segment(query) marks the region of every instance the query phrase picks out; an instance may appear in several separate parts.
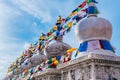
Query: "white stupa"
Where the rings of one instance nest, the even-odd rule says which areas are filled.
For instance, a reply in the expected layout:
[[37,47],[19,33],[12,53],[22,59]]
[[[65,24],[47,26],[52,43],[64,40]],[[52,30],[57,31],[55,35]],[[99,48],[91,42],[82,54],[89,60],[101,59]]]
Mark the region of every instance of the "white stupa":
[[[82,56],[80,55],[84,55],[81,53],[92,53],[90,52],[94,53],[93,52],[106,55],[115,55],[113,48],[110,43],[110,42],[112,35],[112,27],[111,23],[107,20],[103,18],[99,17],[97,17],[97,14],[95,14],[89,13],[91,14],[87,14],[87,18],[82,20],[77,24],[79,25],[76,25],[75,33],[79,41],[80,45],[79,50],[80,54],[76,57]],[[94,6],[96,8],[95,4],[92,2],[90,3],[88,3],[88,7]]]
[[59,36],[55,41],[55,42],[49,45],[46,49],[47,57],[50,58],[64,55],[66,54],[66,50],[70,49],[72,47],[68,44],[63,42],[63,36]]

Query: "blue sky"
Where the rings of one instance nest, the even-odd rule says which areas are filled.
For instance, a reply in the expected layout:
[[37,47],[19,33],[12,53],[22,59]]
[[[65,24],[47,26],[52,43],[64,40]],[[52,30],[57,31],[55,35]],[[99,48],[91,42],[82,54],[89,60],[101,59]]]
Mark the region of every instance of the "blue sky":
[[[41,32],[45,32],[46,33],[55,23],[58,15],[60,15],[64,17],[67,17],[68,14],[80,4],[83,0],[0,0],[0,76],[4,77],[6,73],[7,69],[7,68],[15,59],[21,55],[22,51],[28,47],[30,43],[37,41]],[[119,27],[120,12],[118,8],[118,7],[120,4],[120,0],[114,0],[116,1],[110,0],[98,0],[99,4],[97,5],[100,12],[100,17],[103,17],[107,19],[112,23],[113,27],[113,33],[111,41],[112,45],[116,47],[116,54],[119,55],[120,55],[120,25]],[[74,33],[74,27],[71,32],[64,37],[64,42],[70,43],[69,44],[73,47],[77,47],[77,49],[79,45]]]

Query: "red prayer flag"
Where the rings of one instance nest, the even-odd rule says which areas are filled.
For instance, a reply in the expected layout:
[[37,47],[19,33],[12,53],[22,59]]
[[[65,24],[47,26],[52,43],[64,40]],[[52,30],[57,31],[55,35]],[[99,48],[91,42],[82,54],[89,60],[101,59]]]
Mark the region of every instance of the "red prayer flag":
[[87,12],[87,9],[84,9],[80,11]]
[[86,1],[83,2],[83,3],[78,6],[78,7],[82,8],[86,5]]

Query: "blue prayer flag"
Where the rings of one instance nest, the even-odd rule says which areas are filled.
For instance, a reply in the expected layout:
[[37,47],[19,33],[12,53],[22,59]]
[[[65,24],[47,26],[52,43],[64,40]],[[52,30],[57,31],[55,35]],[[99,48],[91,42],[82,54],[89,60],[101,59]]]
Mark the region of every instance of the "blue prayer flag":
[[87,50],[88,44],[87,40],[86,42],[81,43],[78,50],[80,51],[78,52],[83,52]]

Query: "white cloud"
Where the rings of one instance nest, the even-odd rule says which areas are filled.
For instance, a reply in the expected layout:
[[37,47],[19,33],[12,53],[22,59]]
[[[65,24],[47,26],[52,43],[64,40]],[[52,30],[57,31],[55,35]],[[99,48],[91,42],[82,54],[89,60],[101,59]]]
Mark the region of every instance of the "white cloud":
[[63,15],[61,16],[67,17],[67,15],[72,11],[70,10],[75,8],[73,7],[75,6],[72,6],[76,4],[72,4],[75,2],[71,0],[68,1],[70,2],[64,1],[61,3],[61,1],[55,1],[57,0],[52,1],[42,0],[15,0],[17,1],[13,0],[12,1],[17,7],[31,15],[37,18],[43,23],[52,23],[55,19],[53,19],[53,16],[57,14],[56,19],[59,14],[60,15]]
[[40,8],[39,5],[40,7],[43,2],[42,0],[36,0],[38,1],[30,0],[19,0],[15,1],[13,0],[13,3],[16,5],[22,10],[35,17],[41,20],[41,22],[45,23],[46,22],[51,22],[52,18],[50,13],[48,11],[44,10],[41,9],[44,7]]
[[17,42],[20,42],[18,41],[20,40],[14,37],[12,37],[12,33],[14,29],[10,29],[12,28],[11,25],[11,21],[17,16],[22,14],[18,13],[20,12],[16,10],[15,9],[10,7],[10,6],[5,3],[1,1],[0,4],[0,11],[1,9],[0,14],[0,76],[1,76],[0,80],[6,75],[8,66],[15,60],[16,56],[20,55],[20,51],[23,49],[21,48],[22,44]]

